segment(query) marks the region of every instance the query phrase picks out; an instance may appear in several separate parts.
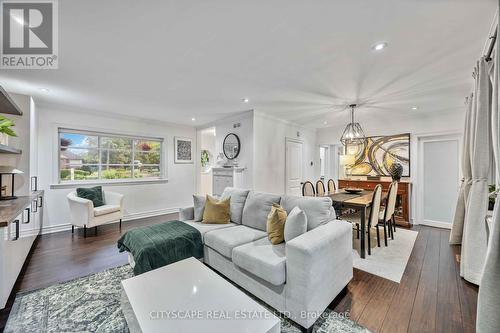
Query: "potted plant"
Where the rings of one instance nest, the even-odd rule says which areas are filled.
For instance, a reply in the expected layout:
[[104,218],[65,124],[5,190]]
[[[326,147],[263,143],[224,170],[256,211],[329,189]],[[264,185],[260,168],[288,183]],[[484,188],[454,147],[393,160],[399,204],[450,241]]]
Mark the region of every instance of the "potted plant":
[[202,150],[201,153],[201,165],[204,170],[207,171],[209,167],[210,159],[210,154],[208,150]]
[[12,120],[2,115],[0,115],[0,144],[7,145],[8,145],[8,137],[11,136],[16,137],[17,135],[12,129],[13,125],[14,127],[15,125]]

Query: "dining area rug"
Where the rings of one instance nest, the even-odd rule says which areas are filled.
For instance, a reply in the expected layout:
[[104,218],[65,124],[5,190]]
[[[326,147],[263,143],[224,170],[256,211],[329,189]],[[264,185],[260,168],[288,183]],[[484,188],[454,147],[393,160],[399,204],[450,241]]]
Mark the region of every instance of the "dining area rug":
[[375,232],[372,231],[371,240],[371,255],[366,254],[366,258],[362,259],[359,254],[360,241],[356,237],[356,233],[353,231],[353,255],[354,267],[364,271],[390,280],[395,282],[400,283],[402,277],[414,246],[418,233],[417,231],[402,228],[398,228],[394,235],[394,239],[388,239],[388,246],[384,246],[383,233],[383,229],[381,229],[381,247],[378,247]]

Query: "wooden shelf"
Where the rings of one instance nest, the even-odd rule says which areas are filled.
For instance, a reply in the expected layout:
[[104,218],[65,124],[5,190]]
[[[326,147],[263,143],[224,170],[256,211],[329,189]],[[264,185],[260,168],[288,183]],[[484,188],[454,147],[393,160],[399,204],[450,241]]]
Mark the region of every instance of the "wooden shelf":
[[1,144],[0,145],[0,153],[9,154],[21,154],[23,150],[15,148],[11,147]]
[[0,85],[0,113],[16,115],[22,115],[23,113],[19,107],[11,98],[5,90]]

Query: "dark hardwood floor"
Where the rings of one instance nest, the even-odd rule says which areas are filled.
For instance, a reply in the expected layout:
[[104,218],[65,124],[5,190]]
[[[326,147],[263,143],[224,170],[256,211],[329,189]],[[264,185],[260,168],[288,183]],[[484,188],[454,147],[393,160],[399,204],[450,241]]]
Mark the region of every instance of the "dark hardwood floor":
[[[421,226],[415,228],[419,233],[412,253],[400,284],[382,278],[356,269],[354,271],[354,278],[348,286],[347,293],[333,302],[331,306],[337,312],[349,312],[350,318],[374,332],[474,332],[478,288],[459,277],[459,259],[460,247],[448,245],[449,231],[435,228]],[[99,227],[97,236],[93,235],[93,230],[89,231],[87,238],[83,238],[83,230],[76,230],[73,236],[69,231],[41,236],[35,245],[27,263],[22,271],[6,308],[0,312],[0,331],[3,331],[16,292],[29,291],[122,265],[127,263],[127,254],[117,252],[116,242],[120,235],[128,229],[142,225],[152,224],[176,218],[176,214],[123,223],[121,233],[117,224]]]

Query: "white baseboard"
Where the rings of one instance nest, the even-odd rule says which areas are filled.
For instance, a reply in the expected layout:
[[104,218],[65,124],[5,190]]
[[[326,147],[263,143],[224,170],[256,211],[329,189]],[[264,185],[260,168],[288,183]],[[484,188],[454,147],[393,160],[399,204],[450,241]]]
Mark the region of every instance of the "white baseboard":
[[453,224],[445,222],[439,221],[427,220],[423,220],[418,223],[421,225],[425,225],[440,228],[447,229],[451,229],[452,225]]
[[166,208],[162,209],[154,210],[144,212],[125,214],[122,220],[124,221],[128,221],[133,220],[161,215],[177,213],[179,212],[180,208]]
[[[179,208],[165,208],[161,209],[129,214],[124,215],[122,222],[135,220],[139,219],[163,215],[177,213],[179,212]],[[42,234],[47,234],[59,232],[64,231],[71,230],[71,224],[69,223],[54,225],[43,227]]]
[[38,230],[34,229],[30,229],[32,230],[21,230],[19,236],[19,237],[24,238],[24,237],[37,236],[39,234]]
[[71,228],[71,224],[67,223],[63,224],[56,225],[43,227],[42,230],[41,234],[48,234],[53,233],[70,230]]

